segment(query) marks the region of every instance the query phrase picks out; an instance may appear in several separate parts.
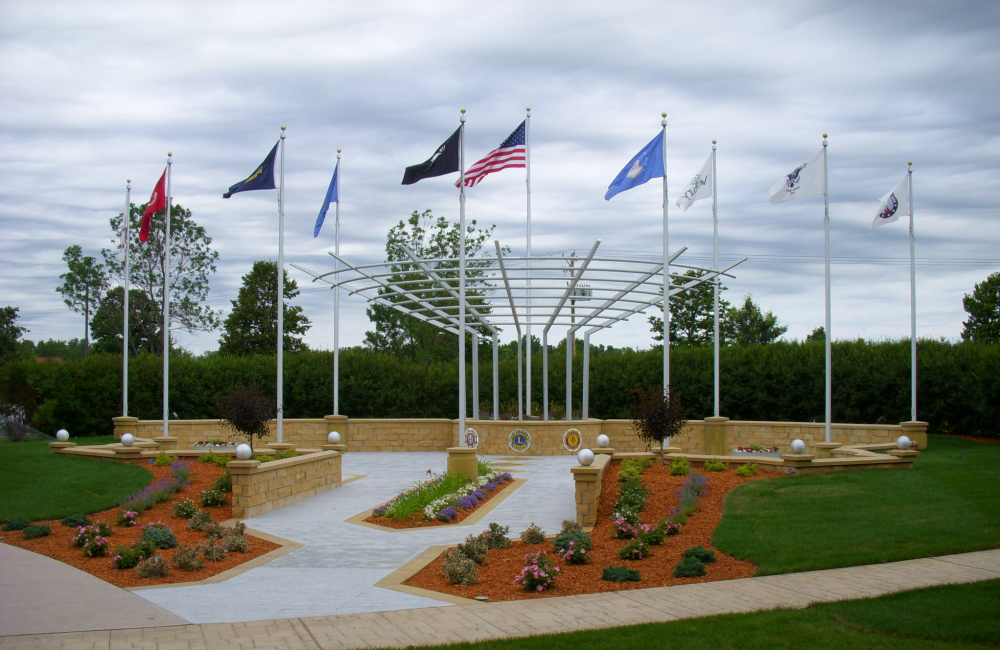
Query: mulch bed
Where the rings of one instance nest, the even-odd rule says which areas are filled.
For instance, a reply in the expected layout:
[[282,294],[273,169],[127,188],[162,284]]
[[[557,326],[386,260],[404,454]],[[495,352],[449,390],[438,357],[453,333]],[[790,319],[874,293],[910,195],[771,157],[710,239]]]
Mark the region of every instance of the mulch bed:
[[[568,565],[553,551],[551,542],[531,546],[515,540],[508,549],[490,550],[485,565],[478,567],[479,584],[468,586],[448,584],[441,570],[443,554],[403,584],[464,597],[488,596],[491,602],[583,594],[706,582],[752,577],[758,569],[753,564],[728,556],[711,546],[711,537],[722,517],[722,502],[727,492],[737,486],[760,477],[743,478],[736,476],[735,470],[705,473],[708,483],[705,496],[700,499],[698,508],[678,535],[666,537],[662,545],[650,547],[652,554],[640,561],[623,561],[618,556],[618,551],[628,541],[615,539],[610,516],[620,488],[616,473],[620,462],[616,461],[604,472],[597,525],[591,533],[592,551],[590,563],[580,565]],[[651,492],[642,515],[643,522],[654,524],[678,503],[675,495],[685,477],[671,475],[658,464],[644,471],[643,480]],[[554,586],[543,592],[527,592],[512,582],[525,565],[524,554],[545,550],[561,570]],[[699,544],[715,551],[716,561],[706,565],[706,576],[694,578],[673,578],[672,572],[683,551]],[[601,580],[603,568],[619,564],[640,571],[641,581],[618,583]],[[520,531],[512,531],[510,536],[515,539]]]
[[[167,524],[177,537],[179,545],[196,545],[207,539],[203,532],[187,530],[188,520],[172,515],[173,502],[189,498],[198,503],[199,493],[210,487],[225,470],[213,464],[195,462],[192,467],[191,484],[173,496],[170,502],[160,503],[140,515],[136,527],[122,527],[115,524],[118,508],[90,515],[91,524],[104,522],[112,526],[114,534],[109,538],[109,552],[107,557],[87,558],[81,550],[73,546],[71,540],[77,529],[61,525],[60,520],[32,522],[51,526],[51,535],[36,539],[24,540],[20,531],[0,531],[0,541],[53,558],[82,570],[119,587],[129,587],[197,581],[216,575],[276,549],[280,545],[248,535],[251,550],[247,553],[228,553],[222,562],[205,561],[203,569],[192,571],[179,569],[171,562],[169,575],[162,578],[138,578],[134,569],[114,570],[110,559],[119,545],[128,546],[141,539],[141,526],[157,521]],[[227,505],[200,509],[211,512],[213,520],[221,522],[231,518],[231,494],[226,494]],[[152,473],[154,481],[171,476],[170,467],[143,466]],[[170,560],[175,549],[157,550],[158,554]]]
[[470,516],[499,494],[514,484],[512,479],[490,493],[486,496],[487,497],[473,508],[458,511],[458,515],[449,522],[443,522],[436,519],[426,520],[419,514],[415,514],[406,520],[400,521],[391,518],[370,516],[362,521],[396,529],[404,529],[439,526],[449,526],[457,524]]

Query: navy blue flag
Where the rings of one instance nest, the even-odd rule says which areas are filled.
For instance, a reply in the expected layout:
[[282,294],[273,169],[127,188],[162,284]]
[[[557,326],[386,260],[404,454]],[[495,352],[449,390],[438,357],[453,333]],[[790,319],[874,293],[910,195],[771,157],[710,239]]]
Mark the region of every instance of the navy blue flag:
[[318,237],[326,216],[328,210],[331,203],[339,202],[339,161],[338,161],[324,200],[323,204],[317,218],[314,229],[314,238]]
[[663,156],[663,133],[662,131],[632,158],[611,183],[605,196],[606,201],[619,193],[628,190],[645,183],[654,178],[660,178],[665,176]]
[[255,190],[264,190],[275,189],[274,172],[274,165],[278,144],[277,142],[265,159],[251,175],[245,179],[231,186],[227,192],[222,195],[224,199],[230,198],[232,194],[240,192]]

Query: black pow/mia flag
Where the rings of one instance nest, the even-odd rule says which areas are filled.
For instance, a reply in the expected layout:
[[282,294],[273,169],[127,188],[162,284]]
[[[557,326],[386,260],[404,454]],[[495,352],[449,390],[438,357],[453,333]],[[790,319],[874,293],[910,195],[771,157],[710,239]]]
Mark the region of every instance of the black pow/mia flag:
[[461,132],[460,126],[437,150],[429,159],[417,165],[407,167],[404,173],[403,185],[413,184],[423,179],[435,177],[459,171],[459,152]]

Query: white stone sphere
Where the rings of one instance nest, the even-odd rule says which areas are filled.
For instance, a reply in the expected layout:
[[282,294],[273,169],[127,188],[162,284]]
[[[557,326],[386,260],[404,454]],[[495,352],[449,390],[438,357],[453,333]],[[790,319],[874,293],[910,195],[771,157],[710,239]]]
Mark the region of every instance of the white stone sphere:
[[911,440],[907,436],[903,435],[898,438],[896,442],[898,449],[903,450],[909,449],[911,446]]
[[805,444],[803,440],[799,439],[794,439],[790,445],[793,454],[803,454],[805,450]]
[[252,450],[250,446],[246,444],[239,444],[236,449],[236,458],[239,460],[249,460],[252,455]]
[[610,447],[610,440],[608,436],[604,434],[601,434],[597,437],[596,442],[598,448],[606,448]]
[[595,456],[593,452],[589,449],[582,449],[577,455],[578,462],[583,466],[589,466],[595,461]]
[[56,434],[57,441],[62,442],[67,442],[69,439],[69,432],[64,429],[60,429]]
[[129,447],[133,446],[134,442],[134,437],[131,433],[126,433],[122,435],[120,442],[125,447]]
[[327,435],[328,444],[341,444],[341,436],[339,432],[333,431]]

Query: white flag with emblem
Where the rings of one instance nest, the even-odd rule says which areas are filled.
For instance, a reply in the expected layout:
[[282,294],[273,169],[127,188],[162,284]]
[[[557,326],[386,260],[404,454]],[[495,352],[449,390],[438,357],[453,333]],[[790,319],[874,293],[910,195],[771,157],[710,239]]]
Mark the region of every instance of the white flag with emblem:
[[875,218],[870,229],[893,222],[898,220],[900,214],[909,214],[908,190],[908,173],[898,184],[893,190],[885,195],[880,199],[882,206]]
[[695,201],[706,198],[710,198],[713,194],[714,188],[714,177],[712,171],[712,156],[710,155],[700,172],[693,177],[686,190],[677,201],[676,205],[683,208],[685,212]]
[[771,203],[779,203],[812,196],[824,193],[824,178],[825,174],[822,148],[813,158],[797,167],[793,171],[771,187],[769,191],[769,196]]

